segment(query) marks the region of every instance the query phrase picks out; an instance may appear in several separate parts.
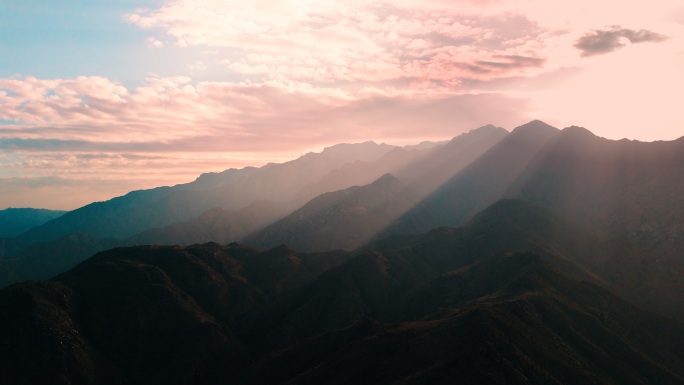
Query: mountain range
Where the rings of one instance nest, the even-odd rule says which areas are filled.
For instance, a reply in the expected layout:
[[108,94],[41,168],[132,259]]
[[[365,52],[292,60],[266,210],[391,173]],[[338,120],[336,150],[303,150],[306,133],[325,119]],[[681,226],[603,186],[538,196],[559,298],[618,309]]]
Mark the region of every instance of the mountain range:
[[[510,131],[487,125],[443,142],[400,147],[370,142],[336,145],[289,162],[202,175],[190,184],[134,192],[106,202],[95,203],[34,226],[17,236],[0,240],[0,283],[9,286],[0,291],[0,339],[0,380],[4,383],[137,384],[205,384],[223,382],[246,384],[437,384],[458,382],[504,384],[684,384],[684,257],[684,181],[684,139],[649,143],[599,138],[582,127],[557,128],[536,120]],[[26,279],[46,280],[11,284]],[[33,370],[37,362],[46,370]]]
[[25,208],[8,208],[0,211],[0,238],[12,238],[18,236],[27,231],[65,214],[67,211]]

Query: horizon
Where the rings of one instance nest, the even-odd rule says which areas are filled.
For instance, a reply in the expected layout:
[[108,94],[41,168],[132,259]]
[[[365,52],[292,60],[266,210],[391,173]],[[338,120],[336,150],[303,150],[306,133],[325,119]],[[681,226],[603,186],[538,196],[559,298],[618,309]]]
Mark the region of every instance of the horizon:
[[190,182],[203,173],[282,162],[339,143],[380,142],[403,145],[446,140],[487,123],[510,130],[536,118],[556,127],[580,126],[603,138],[647,141],[674,140],[684,135],[684,118],[679,112],[684,81],[684,5],[676,0],[656,0],[645,5],[606,0],[599,4],[586,0],[566,4],[532,0],[522,6],[511,0],[448,2],[441,0],[358,3],[353,1],[265,0],[255,3],[202,0],[152,0],[97,3],[75,0],[66,5],[40,0],[6,4],[0,17],[0,47],[5,53],[0,61],[0,209],[11,207],[74,209],[95,201],[107,200],[131,191]]
[[[411,143],[394,144],[372,140],[361,142],[350,143],[346,142],[337,143],[318,149],[304,153],[299,154],[292,158],[286,159],[279,162],[270,162],[257,165],[247,165],[240,167],[230,167],[222,170],[202,172],[191,180],[183,181],[173,185],[159,185],[146,188],[137,189],[126,191],[119,195],[112,196],[101,200],[87,202],[77,207],[60,209],[61,208],[31,207],[20,207],[14,206],[0,207],[0,211],[8,209],[35,209],[40,210],[63,211],[67,212],[75,210],[93,203],[98,203],[107,201],[127,194],[136,191],[167,187],[173,187],[194,182],[203,175],[208,174],[217,174],[232,169],[257,168],[261,168],[268,165],[281,164],[291,162],[309,154],[320,154],[332,147],[340,145],[352,145],[368,143],[373,143],[377,145],[388,145],[400,148],[413,146],[428,142],[438,146],[458,137],[488,126],[495,126],[490,123],[482,126],[466,131],[445,140],[415,142]],[[662,140],[647,141],[631,140],[626,138],[618,139],[612,139],[599,136],[587,128],[574,125],[563,127],[563,128],[553,127],[559,130],[559,132],[570,128],[581,128],[586,130],[596,137],[612,141],[630,140],[642,143],[663,142]],[[519,125],[511,129],[503,127],[496,126],[495,127],[504,129],[509,134],[519,127],[535,122],[547,123],[538,119],[534,119],[524,124]],[[674,141],[684,138],[684,134],[683,136],[669,141]]]

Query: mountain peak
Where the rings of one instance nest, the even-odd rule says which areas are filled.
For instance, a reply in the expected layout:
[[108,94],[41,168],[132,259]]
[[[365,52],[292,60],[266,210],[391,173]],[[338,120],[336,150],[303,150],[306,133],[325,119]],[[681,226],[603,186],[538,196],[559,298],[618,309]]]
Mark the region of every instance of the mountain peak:
[[517,127],[511,132],[514,134],[548,134],[560,132],[557,128],[550,125],[542,121],[538,120],[534,120],[522,125]]
[[597,137],[594,133],[587,129],[583,127],[573,125],[565,128],[561,131],[562,135],[571,135],[578,136],[593,137]]
[[372,183],[372,185],[377,186],[389,186],[399,184],[401,181],[393,175],[391,173],[387,173],[382,176]]
[[453,138],[452,140],[465,136],[470,136],[468,137],[475,136],[473,137],[482,136],[493,135],[508,134],[508,131],[501,127],[495,126],[491,124],[486,125],[482,126],[461,134]]

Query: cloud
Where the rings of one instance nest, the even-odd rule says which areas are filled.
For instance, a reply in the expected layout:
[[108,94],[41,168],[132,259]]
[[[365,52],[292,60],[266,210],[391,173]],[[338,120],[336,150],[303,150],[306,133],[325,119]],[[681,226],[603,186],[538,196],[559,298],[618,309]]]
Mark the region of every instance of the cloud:
[[420,2],[412,0],[397,1],[392,4],[383,2],[367,3],[355,1],[323,1],[305,0],[244,2],[239,0],[177,0],[153,9],[141,9],[129,15],[126,20],[140,27],[164,31],[165,37],[180,46],[196,46],[222,53],[228,69],[241,75],[258,75],[260,79],[314,83],[334,83],[380,82],[399,79],[420,79],[424,85],[455,86],[463,76],[484,78],[519,75],[540,65],[500,65],[495,70],[476,71],[489,63],[498,64],[500,58],[527,57],[540,57],[539,49],[543,47],[543,37],[549,33],[521,14],[480,15],[474,6],[487,5],[491,2],[469,2],[457,7],[441,1]]
[[580,50],[583,57],[609,53],[624,47],[626,40],[633,44],[647,42],[661,42],[666,40],[668,37],[646,29],[636,30],[627,29],[616,26],[609,30],[595,30],[586,34],[576,41],[574,47]]
[[[0,118],[14,121],[19,124],[0,126],[0,148],[26,150],[30,148],[83,151],[242,151],[246,148],[256,151],[276,151],[304,149],[337,141],[404,138],[412,133],[407,121],[423,127],[429,122],[430,126],[420,134],[451,136],[456,133],[444,129],[444,123],[452,121],[448,116],[423,114],[396,119],[407,111],[415,111],[439,100],[451,100],[455,107],[476,100],[483,105],[495,102],[511,102],[509,97],[465,93],[437,92],[426,93],[403,88],[384,87],[380,89],[367,88],[360,92],[351,92],[338,88],[314,86],[307,83],[268,81],[262,83],[193,81],[186,77],[150,77],[144,85],[130,91],[116,82],[104,78],[86,77],[74,79],[42,80],[30,77],[23,79],[0,80],[0,89],[7,90]],[[524,57],[502,57],[496,62],[478,64],[496,71],[499,67],[537,65],[537,60]],[[378,108],[386,115],[384,121],[367,120],[376,113]],[[498,116],[502,123],[516,122],[509,112]]]
[[147,44],[152,47],[156,48],[160,48],[164,47],[164,43],[161,41],[153,37],[148,37],[146,40]]

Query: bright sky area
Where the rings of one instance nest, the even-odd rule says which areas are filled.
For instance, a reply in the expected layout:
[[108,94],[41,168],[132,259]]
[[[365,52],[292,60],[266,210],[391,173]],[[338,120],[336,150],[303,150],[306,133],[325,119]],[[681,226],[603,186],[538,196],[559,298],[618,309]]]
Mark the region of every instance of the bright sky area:
[[536,118],[561,128],[576,124],[609,139],[672,140],[684,135],[684,4],[679,0],[624,1],[610,0],[395,0],[391,1],[321,0],[110,0],[94,1],[0,0],[0,207],[32,207],[71,209],[138,189],[186,182],[205,172],[288,160],[336,143],[372,140],[396,144],[447,139],[488,123],[510,129]]

